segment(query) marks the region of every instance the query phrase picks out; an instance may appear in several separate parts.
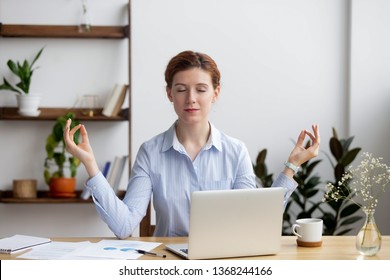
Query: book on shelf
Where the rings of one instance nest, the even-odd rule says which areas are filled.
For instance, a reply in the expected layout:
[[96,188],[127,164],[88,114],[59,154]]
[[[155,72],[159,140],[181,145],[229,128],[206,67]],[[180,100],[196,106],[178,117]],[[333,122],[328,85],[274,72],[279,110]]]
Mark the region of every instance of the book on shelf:
[[114,162],[113,163],[112,168],[109,173],[107,179],[110,185],[113,189],[115,193],[117,193],[119,189],[121,181],[126,165],[128,158],[127,154],[123,156],[115,156]]
[[108,182],[111,187],[113,187],[118,171],[119,170],[120,156],[115,156],[114,160],[113,161],[112,165],[108,172],[107,177],[106,177]]
[[120,112],[125,99],[128,88],[128,86],[129,85],[116,83],[111,93],[108,97],[104,105],[102,112],[103,115],[109,117],[117,116]]
[[107,161],[105,164],[102,172],[103,176],[107,178],[108,172],[110,168],[111,164],[111,161]]
[[11,254],[19,251],[25,249],[44,244],[51,242],[51,239],[47,238],[33,236],[25,235],[19,235],[17,234],[10,237],[8,237],[0,239],[0,253],[5,254]]
[[119,169],[114,183],[113,188],[117,194],[121,186],[123,176],[128,168],[128,157],[127,155],[121,157],[118,169]]

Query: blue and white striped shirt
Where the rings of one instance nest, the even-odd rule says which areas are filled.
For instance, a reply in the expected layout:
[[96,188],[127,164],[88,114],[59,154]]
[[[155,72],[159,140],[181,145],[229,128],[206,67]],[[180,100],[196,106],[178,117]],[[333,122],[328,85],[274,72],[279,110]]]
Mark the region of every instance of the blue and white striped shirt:
[[[151,198],[156,212],[156,225],[155,236],[188,236],[189,225],[190,196],[193,191],[247,188],[255,188],[256,186],[252,163],[247,149],[243,142],[223,134],[212,125],[209,141],[198,154],[193,162],[177,138],[174,124],[167,130],[141,145],[134,163],[126,194],[123,200],[118,199],[101,172],[87,181],[86,185],[92,194],[98,213],[104,221],[118,238],[126,238],[131,235],[144,216]],[[273,186],[280,186],[285,188],[285,203],[298,184],[294,181],[281,173],[274,182]]]

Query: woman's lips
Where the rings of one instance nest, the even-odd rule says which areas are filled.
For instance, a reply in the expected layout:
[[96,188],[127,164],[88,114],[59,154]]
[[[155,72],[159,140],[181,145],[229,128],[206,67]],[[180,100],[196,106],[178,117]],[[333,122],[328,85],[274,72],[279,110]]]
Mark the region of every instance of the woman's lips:
[[185,109],[185,111],[190,113],[198,111],[200,109],[191,108],[187,108],[189,109]]

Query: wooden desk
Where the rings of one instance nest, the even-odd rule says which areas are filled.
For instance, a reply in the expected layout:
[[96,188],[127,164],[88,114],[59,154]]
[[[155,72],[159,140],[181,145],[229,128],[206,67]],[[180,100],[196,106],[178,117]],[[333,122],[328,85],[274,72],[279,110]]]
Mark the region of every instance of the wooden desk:
[[[275,255],[238,258],[236,259],[246,259],[283,260],[355,260],[359,259],[376,260],[390,260],[390,236],[382,236],[382,248],[377,255],[372,257],[366,257],[359,254],[355,247],[355,236],[324,236],[322,246],[313,248],[298,247],[296,244],[296,237],[292,236],[282,236],[282,246],[280,252]],[[133,240],[155,242],[159,242],[164,243],[152,251],[167,255],[167,258],[162,259],[162,258],[151,256],[143,256],[139,259],[146,260],[181,260],[181,258],[166,250],[164,244],[173,243],[183,243],[187,242],[187,237],[136,237],[128,239]],[[71,242],[86,241],[97,242],[103,239],[113,239],[111,238],[52,238],[53,241],[64,241]],[[22,253],[8,255],[0,253],[0,259],[3,260],[17,259],[15,258]]]

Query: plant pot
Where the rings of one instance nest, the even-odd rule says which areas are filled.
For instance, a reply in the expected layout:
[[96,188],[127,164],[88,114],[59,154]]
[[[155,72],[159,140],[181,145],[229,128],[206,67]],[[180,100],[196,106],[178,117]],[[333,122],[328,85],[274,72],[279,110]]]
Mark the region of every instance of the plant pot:
[[75,178],[51,178],[49,187],[50,189],[50,196],[55,197],[75,197],[76,195],[75,190],[76,186],[76,182]]
[[33,179],[22,179],[18,180],[13,180],[13,197],[18,198],[36,198],[37,196],[37,180]]
[[19,114],[25,116],[38,116],[41,112],[38,110],[41,98],[40,96],[28,94],[26,95],[17,95],[17,102],[19,110],[18,111]]

